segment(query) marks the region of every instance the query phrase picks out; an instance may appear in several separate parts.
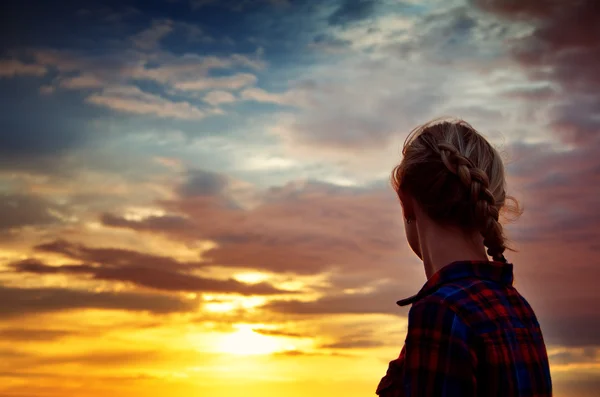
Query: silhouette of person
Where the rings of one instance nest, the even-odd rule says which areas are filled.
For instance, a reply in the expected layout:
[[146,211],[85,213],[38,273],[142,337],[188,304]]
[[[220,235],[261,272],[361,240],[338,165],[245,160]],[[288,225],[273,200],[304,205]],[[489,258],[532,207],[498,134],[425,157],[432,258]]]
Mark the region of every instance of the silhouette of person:
[[396,302],[401,306],[412,304],[409,311],[407,336],[398,358],[390,362],[386,375],[381,380],[375,392],[381,397],[424,396],[546,397],[552,395],[552,385],[546,348],[538,320],[530,305],[513,286],[513,266],[503,255],[508,246],[499,219],[502,211],[520,215],[518,203],[506,194],[504,167],[499,154],[480,133],[465,121],[437,119],[414,129],[405,141],[402,162],[392,171],[392,184],[400,200],[408,243],[414,253],[423,261],[427,282],[417,294]]

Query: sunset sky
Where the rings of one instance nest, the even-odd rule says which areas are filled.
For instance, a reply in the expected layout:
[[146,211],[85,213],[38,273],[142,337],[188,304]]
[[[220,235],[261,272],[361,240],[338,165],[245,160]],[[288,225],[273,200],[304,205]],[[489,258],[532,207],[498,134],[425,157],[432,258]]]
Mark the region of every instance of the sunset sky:
[[388,181],[391,168],[401,160],[401,145],[411,128],[436,116],[464,117],[501,151],[508,171],[508,190],[525,208],[522,218],[506,227],[514,251],[506,254],[515,267],[515,285],[536,310],[546,339],[557,397],[598,396],[600,381],[600,7],[596,0],[313,0],[105,0],[57,1],[7,0],[0,8],[0,397],[130,396],[277,397],[372,396],[391,359],[396,358],[405,339],[407,310],[394,302],[418,291],[425,281],[424,269],[405,243],[401,209]]

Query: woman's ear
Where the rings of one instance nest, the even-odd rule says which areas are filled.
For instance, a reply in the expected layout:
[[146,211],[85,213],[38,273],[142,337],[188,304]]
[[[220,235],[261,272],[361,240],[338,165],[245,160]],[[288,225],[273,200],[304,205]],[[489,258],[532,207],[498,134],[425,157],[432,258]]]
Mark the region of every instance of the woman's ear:
[[414,220],[415,218],[415,212],[413,200],[411,196],[402,191],[401,190],[398,194],[400,199],[401,204],[403,213],[404,214],[404,218],[408,220]]

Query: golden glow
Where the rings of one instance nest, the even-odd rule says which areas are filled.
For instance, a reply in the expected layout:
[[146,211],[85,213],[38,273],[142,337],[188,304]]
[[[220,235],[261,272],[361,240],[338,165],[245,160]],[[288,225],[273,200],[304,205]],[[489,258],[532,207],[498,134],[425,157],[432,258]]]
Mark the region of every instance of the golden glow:
[[157,208],[145,207],[129,207],[125,212],[123,216],[126,220],[135,221],[141,221],[148,218],[153,217],[159,217],[165,215],[165,211],[161,209]]
[[236,306],[234,302],[208,302],[203,305],[203,306],[206,310],[210,312],[221,313],[232,311],[236,308]]
[[269,354],[281,351],[290,350],[294,350],[295,347],[280,338],[264,335],[257,333],[252,329],[257,326],[246,324],[237,324],[234,332],[222,336],[218,344],[218,350],[223,353],[238,355],[248,355]]
[[259,272],[246,272],[244,273],[240,273],[235,275],[234,278],[238,281],[249,284],[254,284],[258,283],[263,282],[269,279],[270,277],[268,274]]
[[240,296],[225,294],[206,294],[203,298],[205,302],[203,308],[211,312],[226,312],[238,309],[246,310],[258,307],[266,303],[267,298],[260,296],[253,296],[249,297],[245,296]]

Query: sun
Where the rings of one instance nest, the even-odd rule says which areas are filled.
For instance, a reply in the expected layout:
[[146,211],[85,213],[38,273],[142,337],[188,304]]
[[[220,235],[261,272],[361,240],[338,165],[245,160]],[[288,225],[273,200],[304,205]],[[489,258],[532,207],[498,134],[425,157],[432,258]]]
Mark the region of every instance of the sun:
[[244,324],[235,325],[236,331],[222,336],[218,343],[218,351],[228,354],[241,355],[265,355],[294,348],[280,338],[260,334],[253,331],[256,325]]

